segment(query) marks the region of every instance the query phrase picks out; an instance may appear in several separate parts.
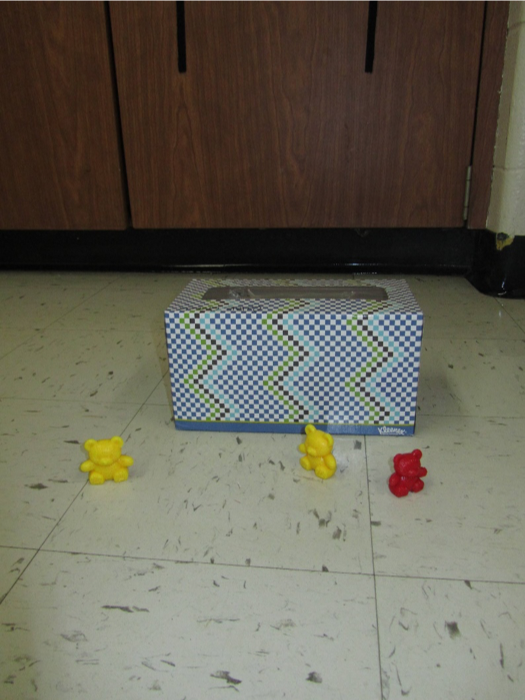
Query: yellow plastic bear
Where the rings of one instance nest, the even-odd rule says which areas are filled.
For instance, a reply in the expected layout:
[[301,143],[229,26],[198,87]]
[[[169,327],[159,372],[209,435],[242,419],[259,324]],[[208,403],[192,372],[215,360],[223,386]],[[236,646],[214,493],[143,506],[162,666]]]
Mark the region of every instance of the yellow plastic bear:
[[316,475],[323,479],[327,479],[333,476],[337,467],[336,461],[331,452],[334,442],[333,437],[329,434],[316,429],[314,425],[307,425],[305,430],[306,434],[305,442],[299,446],[299,450],[307,455],[300,459],[300,463],[303,468],[307,470],[314,470]]
[[89,480],[91,484],[96,485],[102,484],[108,480],[113,480],[116,482],[121,482],[128,479],[128,469],[133,463],[133,459],[129,456],[121,455],[121,449],[124,444],[122,438],[116,436],[109,439],[105,439],[99,440],[89,439],[85,442],[84,447],[89,455],[89,459],[81,464],[80,470],[84,472],[89,472]]

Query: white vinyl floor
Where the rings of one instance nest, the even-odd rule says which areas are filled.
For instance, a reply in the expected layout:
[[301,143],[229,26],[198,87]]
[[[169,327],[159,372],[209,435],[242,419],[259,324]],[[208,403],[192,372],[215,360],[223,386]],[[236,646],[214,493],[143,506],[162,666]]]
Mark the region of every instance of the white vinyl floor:
[[[162,313],[192,275],[160,274],[0,272],[0,699],[103,700],[262,698],[372,700],[524,700],[525,688],[525,301],[484,297],[460,277],[407,277],[425,316],[416,435],[411,438],[336,436],[337,475],[325,482],[299,467],[298,435],[176,432],[172,420]],[[86,457],[83,442],[121,434],[134,461],[128,482],[92,487],[78,467]],[[394,453],[420,448],[428,471],[423,492],[398,500],[387,489]]]

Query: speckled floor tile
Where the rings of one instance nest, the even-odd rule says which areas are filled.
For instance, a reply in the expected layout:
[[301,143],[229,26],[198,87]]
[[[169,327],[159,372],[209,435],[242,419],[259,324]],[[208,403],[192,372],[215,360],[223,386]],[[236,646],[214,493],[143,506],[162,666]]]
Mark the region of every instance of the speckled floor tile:
[[[525,301],[484,297],[461,277],[406,276],[426,317],[415,437],[337,437],[334,451],[340,470],[326,483],[299,467],[299,435],[176,432],[173,424],[163,320],[164,309],[195,274],[0,272],[0,401],[0,696],[7,699],[108,698],[142,700],[151,693],[174,700],[217,698],[239,693],[248,698],[391,700],[409,696],[418,700],[512,700],[524,697],[525,598]],[[135,459],[128,482],[94,487],[79,470],[85,439],[115,435],[125,438],[124,452]],[[424,492],[396,500],[387,487],[394,453],[421,448],[428,473]],[[286,277],[281,273],[240,275],[233,270],[227,277]]]
[[19,329],[13,330],[0,326],[0,359],[10,353],[19,348],[28,340],[34,337],[38,337],[39,331],[34,329]]
[[233,694],[255,699],[300,698],[305,700],[322,697],[349,700],[379,700],[380,681],[373,580],[369,577],[253,569],[204,565],[182,565],[157,560],[139,561],[40,552],[0,609],[0,676],[4,700],[37,697],[41,700],[119,698],[141,700],[150,694],[175,700],[220,699]]
[[0,361],[0,396],[33,399],[90,400],[109,402],[142,403],[148,398],[168,369],[164,333],[162,329],[155,333],[144,331],[82,331],[48,330],[29,340],[15,353],[9,354]]
[[40,294],[38,289],[13,287],[8,288],[0,287],[0,327],[8,327],[12,329],[25,329],[30,328],[43,329],[95,294],[92,290],[87,290],[81,287],[66,287],[58,286],[45,289],[45,294]]
[[133,418],[138,407],[131,405],[103,405],[92,403],[38,401],[0,400],[1,449],[0,454],[0,472],[3,478],[0,493],[0,545],[39,547],[86,483],[86,475],[79,471],[79,466],[87,457],[81,446],[89,438],[119,434]]
[[[424,576],[509,582],[525,582],[525,513],[524,509],[525,475],[523,456],[525,452],[525,419],[446,418],[425,416],[420,418],[416,438],[367,438],[367,450],[375,573],[403,576]],[[392,461],[396,452],[408,452],[417,448],[423,451],[421,463],[428,468],[424,491],[398,499],[388,490],[388,479],[393,470]]]
[[481,313],[467,306],[457,311],[452,321],[447,314],[441,316],[434,313],[424,315],[424,339],[439,338],[478,339],[523,339],[523,328],[518,325],[505,310],[495,305]]
[[47,549],[138,556],[152,556],[180,560],[245,565],[361,573],[372,573],[372,566],[364,444],[363,439],[341,438],[334,453],[339,462],[338,477],[324,482],[300,467],[299,436],[192,432],[174,430],[169,407],[147,406],[135,419],[124,436],[126,452],[136,460],[128,482],[86,488],[45,545]]
[[518,340],[426,339],[424,335],[423,339],[418,397],[418,406],[421,413],[437,415],[464,416],[525,416],[525,338]]
[[[499,305],[495,299],[484,297],[483,299],[474,303],[464,303],[456,307],[451,319],[450,309],[446,310],[435,305],[428,311],[424,313],[424,338],[493,339],[523,339],[523,330],[507,311]],[[447,300],[443,300],[443,304],[447,304]]]
[[[169,272],[157,273],[139,273],[132,272],[122,273],[113,281],[112,285],[114,289],[132,291],[134,290],[151,293],[157,293],[163,291],[168,294],[174,293],[170,301],[193,279],[200,276],[198,273],[192,272],[187,273],[173,272]],[[206,276],[214,276],[210,274]]]
[[[443,315],[448,312],[454,311],[469,304],[473,309],[482,310],[493,304],[498,305],[497,299],[479,293],[465,278],[458,276],[426,275],[410,275],[405,278],[424,313],[438,313]],[[399,275],[391,275],[396,279]]]
[[413,277],[408,279],[409,285],[424,314],[424,335],[425,339],[436,338],[447,338],[470,339],[476,338],[497,339],[523,339],[523,330],[500,303],[498,299],[481,294],[463,278],[423,277]]
[[89,289],[94,292],[104,288],[109,284],[122,278],[122,273],[116,272],[106,272],[36,271],[0,270],[0,289],[29,288],[41,294],[47,289],[60,288],[80,288]]
[[[0,546],[0,605],[4,598],[33,558],[36,552],[28,549],[19,549]],[[3,627],[7,627],[9,623],[4,623]],[[0,676],[0,684],[2,680]]]
[[116,283],[109,286],[84,302],[53,324],[52,328],[79,329],[95,331],[100,330],[123,330],[127,331],[152,330],[164,332],[164,311],[177,295],[181,292],[184,285],[171,278],[161,278],[154,284],[147,285],[139,278],[133,287],[130,279],[127,284],[121,285]]
[[490,584],[466,581],[441,581],[378,577],[376,582],[382,673],[383,700],[399,700],[406,697],[434,700],[457,700],[461,698],[480,700],[493,700],[498,697],[507,700],[521,700],[525,695],[525,585]]

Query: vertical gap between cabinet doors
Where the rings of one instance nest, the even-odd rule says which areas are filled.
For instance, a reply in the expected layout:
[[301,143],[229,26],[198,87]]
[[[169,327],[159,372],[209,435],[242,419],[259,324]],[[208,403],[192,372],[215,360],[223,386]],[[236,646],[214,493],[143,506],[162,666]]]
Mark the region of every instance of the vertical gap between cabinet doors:
[[107,0],[104,4],[109,57],[110,71],[117,128],[116,131],[119,157],[121,164],[121,178],[124,204],[126,211],[127,227],[131,226],[132,222],[131,205],[124,144],[122,126],[119,91],[116,70],[116,66],[111,18],[110,5]]
[[176,0],[177,33],[177,45],[178,67],[179,73],[187,73],[187,61],[186,38],[185,6],[184,0]]
[[375,52],[376,27],[377,21],[378,3],[377,0],[368,2],[368,16],[367,35],[365,59],[365,73],[372,73],[374,64]]

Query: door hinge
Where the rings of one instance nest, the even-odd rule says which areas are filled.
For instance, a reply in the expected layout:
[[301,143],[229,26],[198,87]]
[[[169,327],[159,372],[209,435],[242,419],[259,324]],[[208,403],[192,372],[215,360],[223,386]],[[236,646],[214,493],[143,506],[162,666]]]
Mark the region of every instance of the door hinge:
[[467,222],[469,210],[469,204],[471,184],[472,166],[473,165],[469,165],[467,169],[466,177],[465,190],[464,204],[463,213],[463,220]]

